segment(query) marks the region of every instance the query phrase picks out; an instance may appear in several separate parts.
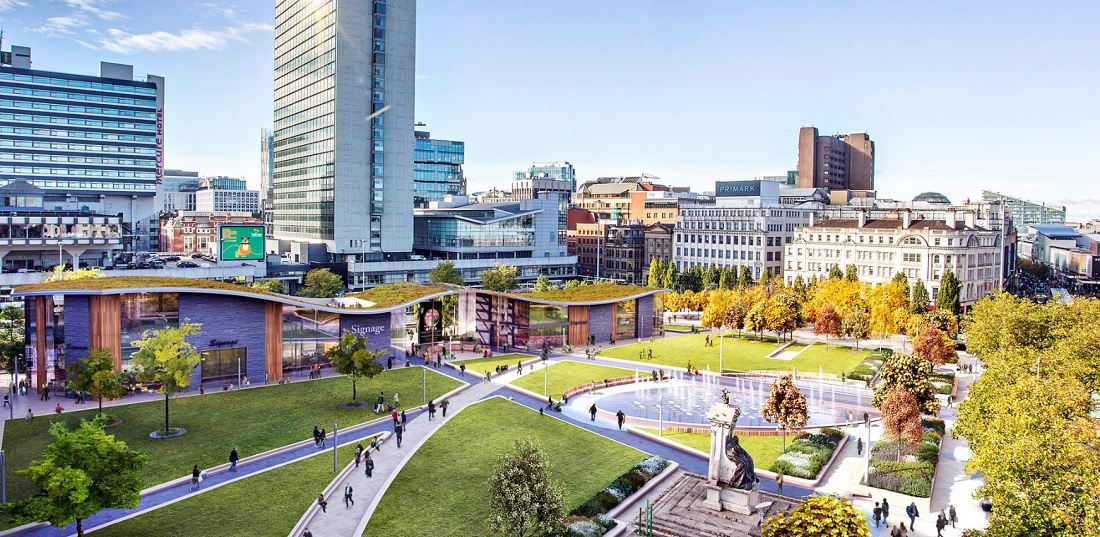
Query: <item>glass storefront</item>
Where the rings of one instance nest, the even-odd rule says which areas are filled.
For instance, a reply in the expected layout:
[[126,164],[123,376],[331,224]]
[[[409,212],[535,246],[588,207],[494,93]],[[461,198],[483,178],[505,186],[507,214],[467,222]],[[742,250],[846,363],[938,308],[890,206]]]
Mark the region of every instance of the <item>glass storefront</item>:
[[[44,303],[46,325],[41,327],[32,321],[25,334],[25,365],[20,366],[21,375],[29,374],[34,378],[38,370],[37,330],[45,331],[45,367],[47,383],[57,379],[64,379],[64,354],[65,350],[64,317],[64,295],[59,295],[45,296]],[[25,316],[33,321],[37,316],[37,306],[35,298],[31,298],[25,301]]]
[[616,340],[630,339],[636,337],[636,318],[635,314],[636,308],[636,301],[632,299],[617,302],[615,306],[615,325],[614,336]]
[[285,376],[308,377],[308,370],[314,364],[328,364],[326,351],[337,344],[340,333],[340,314],[289,305],[284,305],[282,321],[283,351],[283,372]]
[[569,326],[567,306],[563,306],[536,304],[530,304],[530,349],[541,349],[544,344],[552,346],[562,346]]
[[121,364],[123,370],[130,370],[132,365],[132,357],[139,349],[133,342],[140,340],[145,332],[151,330],[155,331],[170,327],[179,327],[179,293],[137,293],[121,295]]
[[200,352],[201,361],[200,363],[201,371],[202,382],[210,381],[229,380],[235,382],[239,375],[242,378],[247,376],[246,347],[209,350]]

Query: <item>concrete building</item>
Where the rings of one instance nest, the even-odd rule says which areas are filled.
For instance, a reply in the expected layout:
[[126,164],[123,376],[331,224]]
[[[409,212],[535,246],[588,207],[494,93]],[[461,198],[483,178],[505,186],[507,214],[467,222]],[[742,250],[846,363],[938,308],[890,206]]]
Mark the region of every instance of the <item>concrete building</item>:
[[983,201],[997,201],[1003,203],[1009,212],[1016,229],[1023,231],[1030,226],[1041,225],[1049,225],[1060,226],[1066,224],[1066,206],[1038,201],[1032,201],[987,190],[982,190],[982,197]]
[[572,192],[576,191],[576,175],[574,167],[567,161],[558,161],[554,162],[534,162],[531,167],[526,170],[514,172],[514,180],[533,178],[541,178],[559,181],[563,181],[569,183],[568,190]]
[[796,229],[794,241],[787,245],[783,271],[784,280],[790,285],[799,275],[804,279],[825,279],[834,266],[844,271],[848,265],[856,265],[860,280],[873,284],[890,282],[896,273],[904,273],[911,283],[920,280],[925,284],[934,300],[938,292],[940,279],[947,270],[952,270],[960,281],[960,302],[966,306],[999,288],[1003,281],[1003,265],[1002,232],[979,225],[977,211],[962,208],[932,212],[904,208],[886,213],[870,208],[847,207],[845,211],[811,213],[811,222]]
[[200,212],[245,212],[260,215],[261,211],[259,192],[254,190],[201,189],[195,193],[196,197],[196,210]]
[[613,222],[592,222],[578,222],[574,230],[570,232],[571,253],[576,255],[578,261],[577,270],[578,275],[587,278],[600,278],[603,274],[604,257],[603,248],[606,243],[609,230]]
[[820,136],[816,127],[802,127],[799,132],[797,183],[798,187],[807,188],[826,188],[840,190],[874,190],[874,143],[866,133],[846,134],[836,134],[829,136]]
[[648,267],[648,261],[645,257],[645,234],[646,226],[637,220],[630,220],[609,226],[602,254],[602,265],[601,278],[608,279],[621,283],[644,285],[643,273]]
[[[101,62],[98,75],[93,76],[41,70],[32,67],[30,47],[14,46],[0,58],[0,186],[23,180],[42,191],[42,213],[76,213],[117,216],[121,214],[122,248],[129,250],[147,249],[154,236],[143,222],[158,213],[155,197],[164,172],[164,120],[165,82],[163,77],[151,75],[135,80],[132,65]],[[43,245],[48,250],[58,246],[55,240]]]
[[420,208],[428,207],[431,201],[438,201],[449,195],[466,195],[466,179],[463,173],[464,155],[464,142],[430,138],[430,132],[416,130],[415,135],[416,145],[414,155],[414,206]]
[[261,129],[260,142],[260,203],[268,238],[272,238],[273,228],[272,211],[274,203],[274,189],[273,185],[274,161],[275,154],[274,147],[275,138],[273,129]]
[[592,181],[588,181],[578,187],[572,199],[573,207],[586,209],[594,213],[601,220],[610,220],[617,221],[621,219],[630,217],[633,192],[665,191],[671,190],[666,186],[657,183],[659,177],[643,173],[639,176],[617,177],[602,177]]
[[369,0],[277,0],[275,14],[275,123],[272,225],[278,251],[299,262],[348,262],[350,272],[366,273],[366,263],[405,259],[413,250],[415,45],[416,0],[373,1]]
[[163,181],[158,195],[161,199],[158,211],[196,211],[196,198],[195,193],[201,186],[199,172],[169,169],[165,169],[163,177]]
[[666,262],[671,262],[673,258],[673,237],[675,226],[674,224],[668,224],[658,223],[646,226],[644,233],[645,247],[643,259],[645,259],[642,275],[642,282],[647,284],[649,275],[649,267],[652,260],[657,259]]
[[751,181],[726,181],[716,183],[716,199],[713,205],[689,206],[682,208],[676,222],[673,243],[673,259],[680,271],[697,266],[707,267],[712,265],[735,268],[748,267],[756,280],[767,270],[776,276],[782,271],[784,246],[792,240],[796,228],[807,224],[813,211],[819,208],[820,204],[783,205],[779,203],[779,186],[776,182],[755,180]]

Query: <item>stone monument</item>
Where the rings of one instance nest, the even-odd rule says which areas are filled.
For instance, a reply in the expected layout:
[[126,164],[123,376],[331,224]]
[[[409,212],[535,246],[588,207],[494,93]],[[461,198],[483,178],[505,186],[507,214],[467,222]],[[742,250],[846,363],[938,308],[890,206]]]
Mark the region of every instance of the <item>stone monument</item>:
[[758,480],[755,475],[753,460],[749,454],[740,446],[738,437],[734,433],[737,421],[741,413],[739,407],[729,402],[728,392],[723,390],[721,401],[714,403],[707,414],[712,433],[709,466],[706,487],[706,497],[702,504],[715,511],[729,510],[745,515],[753,515],[761,503]]

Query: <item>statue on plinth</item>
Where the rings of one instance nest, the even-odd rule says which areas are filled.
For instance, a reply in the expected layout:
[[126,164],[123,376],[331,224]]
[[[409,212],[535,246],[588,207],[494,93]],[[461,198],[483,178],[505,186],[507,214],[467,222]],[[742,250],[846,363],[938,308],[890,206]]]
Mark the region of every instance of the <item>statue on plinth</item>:
[[725,443],[725,457],[734,464],[733,474],[728,483],[730,487],[743,490],[752,490],[757,483],[754,468],[754,462],[751,456],[739,443],[739,438],[733,434],[740,412],[739,406],[735,408]]
[[710,462],[708,473],[708,481],[703,505],[717,511],[730,510],[745,515],[756,513],[760,501],[759,482],[756,478],[753,459],[740,444],[739,439],[734,433],[741,411],[739,407],[728,402],[728,391],[724,390],[721,400],[712,405],[707,416],[712,429]]

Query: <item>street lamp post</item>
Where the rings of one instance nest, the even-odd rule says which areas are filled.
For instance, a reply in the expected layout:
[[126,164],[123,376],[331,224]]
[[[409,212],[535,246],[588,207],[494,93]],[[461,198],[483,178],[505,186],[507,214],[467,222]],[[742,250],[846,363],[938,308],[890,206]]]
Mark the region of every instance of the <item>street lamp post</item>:
[[338,424],[334,423],[333,428],[333,453],[334,473],[338,472],[338,464],[337,459],[338,451],[337,453],[338,439],[338,430],[337,425]]
[[868,412],[864,412],[864,420],[867,427],[867,442],[864,448],[865,452],[865,461],[864,484],[867,484],[869,479],[869,463],[871,447],[871,426]]
[[239,391],[241,387],[241,359],[242,358],[238,357],[238,377],[237,390]]

